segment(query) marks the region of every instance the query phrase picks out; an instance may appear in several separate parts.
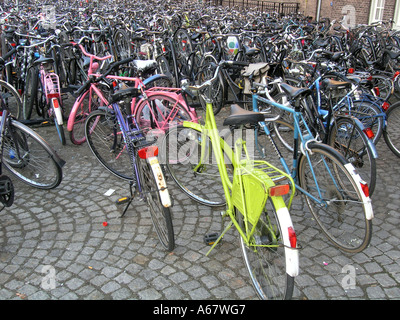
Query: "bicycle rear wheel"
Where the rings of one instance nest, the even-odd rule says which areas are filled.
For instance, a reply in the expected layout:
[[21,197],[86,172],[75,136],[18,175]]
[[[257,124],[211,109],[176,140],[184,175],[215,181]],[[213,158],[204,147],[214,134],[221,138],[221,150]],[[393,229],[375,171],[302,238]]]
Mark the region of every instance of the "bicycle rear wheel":
[[96,158],[105,168],[118,177],[127,180],[133,180],[133,175],[130,163],[129,155],[122,135],[120,131],[118,122],[114,114],[112,113],[101,110],[96,110],[87,117],[85,124],[85,136],[90,149]]
[[103,105],[103,103],[99,97],[94,93],[92,89],[90,89],[85,92],[76,100],[69,116],[68,122],[71,123],[72,121],[72,127],[70,131],[70,138],[71,142],[77,145],[83,144],[86,140],[85,133],[85,121],[89,114],[93,111],[98,109],[98,107]]
[[140,182],[144,192],[153,224],[159,239],[164,248],[169,251],[173,250],[175,246],[174,233],[170,208],[168,207],[164,207],[160,198],[158,183],[155,178],[152,167],[150,165],[146,160],[136,157],[141,175]]
[[392,152],[398,157],[400,157],[400,101],[391,106],[388,110],[386,114],[387,120],[386,130],[383,131],[383,134],[385,141]]
[[[255,233],[250,241],[252,245],[248,246],[241,236],[240,241],[243,257],[254,287],[259,297],[264,300],[274,300],[291,299],[294,287],[294,277],[287,273],[287,264],[290,260],[287,257],[287,250],[293,250],[285,248],[283,240],[283,232],[279,217],[270,198],[267,202],[266,207],[257,224]],[[243,215],[236,209],[236,217],[239,217],[239,223],[243,230]],[[271,245],[269,247],[260,245]]]
[[56,187],[62,182],[62,161],[46,142],[36,133],[31,129],[24,125],[16,121],[12,121],[10,126],[7,126],[4,137],[3,163],[7,169],[11,171],[16,177],[31,186],[41,189],[51,189]]
[[170,97],[161,95],[154,95],[143,101],[136,107],[135,117],[138,124],[141,129],[160,129],[165,132],[169,127],[178,125],[185,121],[191,121],[195,120],[181,103]]
[[336,246],[345,252],[356,253],[365,249],[370,243],[372,232],[372,209],[370,201],[366,198],[365,191],[363,196],[361,193],[360,181],[356,181],[352,172],[348,170],[349,164],[343,156],[330,146],[319,143],[314,143],[310,142],[308,145],[310,152],[300,158],[298,171],[300,187],[304,189],[309,195],[304,193],[307,204],[316,221],[329,240]]
[[[209,137],[202,135],[202,133],[193,129],[181,126],[177,126],[166,132],[161,149],[160,161],[166,164],[168,171],[180,189],[186,193],[189,197],[198,202],[210,206],[221,206],[226,203],[225,196],[217,164]],[[233,176],[233,166],[229,164],[227,165],[228,175]],[[202,160],[201,155],[205,155]],[[226,163],[230,163],[228,158]],[[204,149],[202,154],[202,146]]]
[[3,107],[3,103],[8,108],[11,114],[15,119],[19,119],[22,115],[23,111],[22,101],[20,96],[14,87],[2,80],[0,80],[0,102]]
[[354,122],[351,118],[342,117],[337,120],[330,133],[329,144],[341,153],[357,170],[360,175],[368,184],[369,190],[369,194],[372,195],[376,184],[376,162],[371,149],[368,143],[368,139],[365,134]]

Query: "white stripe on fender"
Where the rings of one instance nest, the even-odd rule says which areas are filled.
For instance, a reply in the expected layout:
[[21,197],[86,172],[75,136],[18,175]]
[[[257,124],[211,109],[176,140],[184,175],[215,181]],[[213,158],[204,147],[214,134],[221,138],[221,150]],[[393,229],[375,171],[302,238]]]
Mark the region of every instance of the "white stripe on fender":
[[285,207],[277,210],[277,216],[279,220],[283,235],[283,242],[285,246],[286,268],[286,273],[293,277],[297,276],[299,273],[299,256],[297,248],[291,248],[289,238],[288,232],[288,228],[293,226],[288,209]]
[[168,190],[166,184],[164,176],[162,171],[157,157],[151,157],[147,159],[151,166],[153,174],[157,183],[157,187],[158,187],[161,200],[162,203],[164,207],[170,207],[171,205],[171,201]]
[[370,197],[366,197],[361,187],[361,182],[365,183],[357,172],[353,165],[350,163],[346,163],[345,167],[354,179],[356,183],[356,185],[361,195],[365,210],[367,220],[371,220],[374,217],[373,214],[372,202]]

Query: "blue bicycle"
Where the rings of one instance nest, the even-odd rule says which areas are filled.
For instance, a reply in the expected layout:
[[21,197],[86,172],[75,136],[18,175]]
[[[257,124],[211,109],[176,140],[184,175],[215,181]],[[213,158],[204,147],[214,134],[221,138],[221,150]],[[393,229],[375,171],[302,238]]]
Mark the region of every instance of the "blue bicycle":
[[[122,215],[124,215],[136,194],[147,202],[154,227],[161,243],[168,251],[173,251],[175,244],[172,220],[170,208],[172,203],[162,170],[158,160],[158,146],[152,145],[154,141],[147,141],[144,132],[138,127],[135,117],[130,115],[130,100],[142,94],[141,89],[132,87],[112,93],[109,99],[110,105],[106,107],[101,107],[97,110],[90,113],[85,122],[85,134],[89,147],[99,162],[112,173],[120,177],[123,169],[120,165],[116,166],[115,161],[119,156],[126,157],[125,162],[130,165],[130,172],[125,175],[131,177],[129,182],[130,190],[130,196],[119,199],[116,204],[127,204]],[[127,110],[121,110],[120,105],[125,105]],[[135,187],[135,194],[131,189]]]

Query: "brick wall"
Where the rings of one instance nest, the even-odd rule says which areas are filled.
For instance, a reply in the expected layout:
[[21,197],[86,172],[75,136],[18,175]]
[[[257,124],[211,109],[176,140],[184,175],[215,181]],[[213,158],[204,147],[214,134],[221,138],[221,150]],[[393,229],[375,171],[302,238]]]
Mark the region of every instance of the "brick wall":
[[[346,13],[349,17],[353,13],[354,20],[350,21],[355,24],[368,24],[371,0],[322,0],[321,5],[320,18],[328,17],[331,19],[341,20]],[[317,8],[318,0],[276,0],[272,2],[299,3],[299,11],[307,16],[312,16],[315,20],[317,13]],[[385,0],[385,6],[383,20],[393,19],[395,10],[396,0]],[[227,5],[229,0],[219,0],[225,5]],[[240,1],[242,0],[235,0]]]

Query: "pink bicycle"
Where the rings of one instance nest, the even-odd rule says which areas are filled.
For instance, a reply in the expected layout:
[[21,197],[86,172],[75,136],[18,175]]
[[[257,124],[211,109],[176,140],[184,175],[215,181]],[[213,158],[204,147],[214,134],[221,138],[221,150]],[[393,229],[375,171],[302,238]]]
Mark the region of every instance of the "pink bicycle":
[[108,94],[109,86],[103,84],[112,82],[114,90],[116,91],[122,88],[131,87],[139,88],[143,94],[139,97],[134,97],[130,98],[131,108],[131,114],[137,117],[139,126],[143,129],[154,129],[164,132],[169,128],[171,124],[176,125],[186,121],[192,121],[197,122],[198,118],[195,109],[188,107],[180,89],[176,88],[153,87],[161,80],[168,77],[161,74],[154,75],[142,81],[139,77],[127,77],[110,74],[118,70],[120,66],[129,63],[136,64],[136,67],[143,69],[153,66],[154,61],[150,60],[149,61],[135,60],[131,58],[124,59],[110,64],[106,72],[102,74],[95,73],[99,68],[98,61],[103,61],[111,58],[111,56],[99,57],[87,52],[81,44],[73,44],[78,45],[84,55],[90,58],[87,80],[76,93],[78,97],[71,110],[68,120],[67,128],[70,133],[70,139],[75,144],[81,144],[86,141],[85,132],[85,121],[89,113],[101,107],[106,107],[110,105],[106,97]]

